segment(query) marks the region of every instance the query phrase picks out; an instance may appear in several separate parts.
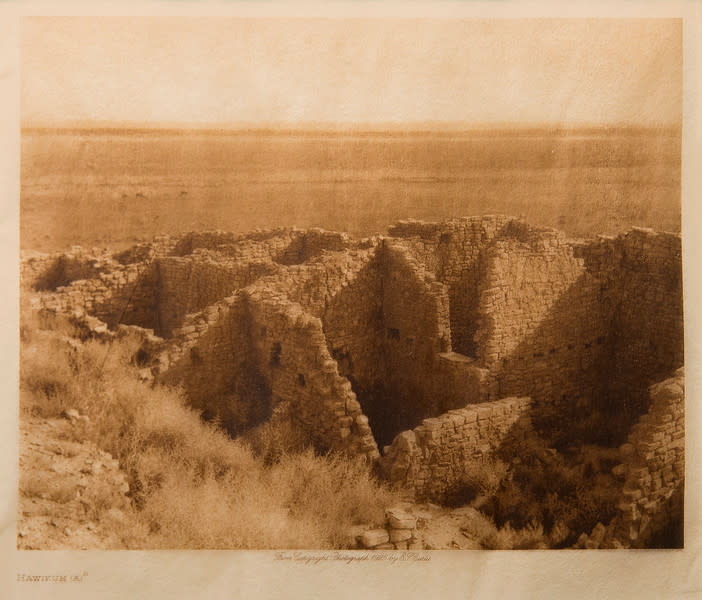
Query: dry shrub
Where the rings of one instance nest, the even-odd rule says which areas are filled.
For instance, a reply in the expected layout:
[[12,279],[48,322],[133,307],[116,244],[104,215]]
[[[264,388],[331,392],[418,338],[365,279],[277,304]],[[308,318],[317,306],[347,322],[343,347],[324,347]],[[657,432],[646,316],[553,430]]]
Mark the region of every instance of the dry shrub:
[[284,501],[292,517],[300,517],[308,513],[314,516],[329,547],[343,547],[351,542],[348,538],[350,526],[364,523],[381,525],[384,520],[384,509],[394,500],[391,492],[373,478],[368,465],[363,457],[350,458],[332,454],[317,456],[309,449],[302,453],[285,456],[269,470],[271,487],[285,494]]
[[309,438],[303,436],[299,429],[293,427],[289,421],[278,420],[274,422],[266,422],[246,432],[241,438],[245,443],[249,445],[256,456],[262,458],[265,465],[272,465],[278,463],[284,456],[303,452],[309,445]]
[[500,459],[491,457],[483,457],[473,461],[466,462],[458,482],[447,491],[444,503],[449,506],[464,506],[479,496],[490,497],[495,494],[508,471],[508,465]]
[[319,535],[312,520],[291,519],[280,503],[274,490],[269,489],[260,476],[260,471],[254,471],[243,477],[230,474],[218,480],[211,475],[203,478],[192,466],[180,463],[169,465],[170,469],[161,472],[163,478],[146,494],[140,515],[149,525],[151,532],[148,546],[166,548],[273,548],[316,547]]
[[[581,533],[589,533],[598,522],[606,523],[614,516],[618,487],[613,481],[609,484],[601,482],[596,470],[587,467],[593,462],[567,461],[562,454],[548,452],[535,441],[519,449],[520,463],[512,466],[511,473],[512,477],[505,480],[491,499],[482,509],[500,526],[511,525],[522,529],[533,523],[539,523],[548,537],[550,547],[563,547],[572,545]],[[603,464],[611,451],[601,450]]]
[[542,526],[535,521],[520,529],[515,529],[508,522],[501,528],[497,527],[492,519],[482,513],[476,512],[463,526],[464,533],[470,537],[477,540],[484,549],[500,550],[548,548],[548,539],[544,534]]
[[508,523],[502,528],[498,530],[483,540],[483,547],[487,549],[496,549],[500,550],[513,549],[517,550],[534,549],[543,549],[548,548],[548,543],[543,531],[543,527],[539,523],[532,522],[525,527],[519,530],[515,529]]
[[258,457],[246,442],[231,439],[224,431],[203,421],[198,413],[187,406],[179,390],[140,383],[131,360],[138,347],[138,340],[118,339],[106,344],[91,339],[80,345],[70,342],[62,332],[29,327],[23,340],[21,383],[25,413],[55,418],[66,408],[75,408],[90,418],[83,434],[119,460],[122,469],[128,474],[132,502],[127,519],[109,519],[119,501],[104,490],[96,489],[94,497],[85,497],[93,517],[102,519],[131,548],[335,548],[349,545],[348,531],[354,523],[382,523],[385,508],[393,502],[390,492],[378,483],[365,463],[338,456],[317,456],[310,450],[298,452],[302,445],[292,429],[263,427],[256,432]]

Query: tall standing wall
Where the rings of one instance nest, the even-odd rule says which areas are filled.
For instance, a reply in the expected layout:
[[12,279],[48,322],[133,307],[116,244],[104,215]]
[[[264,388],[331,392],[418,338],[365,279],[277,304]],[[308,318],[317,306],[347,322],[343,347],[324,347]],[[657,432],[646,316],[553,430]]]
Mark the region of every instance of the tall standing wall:
[[542,412],[557,411],[564,405],[586,411],[593,398],[601,394],[606,381],[603,375],[609,362],[610,330],[599,281],[586,270],[583,260],[574,257],[572,248],[561,234],[554,232],[534,232],[522,237],[496,241],[485,253],[481,265],[480,321],[476,337],[479,359],[490,374],[487,380],[489,397],[496,398],[508,395],[528,395],[534,399],[536,409]]

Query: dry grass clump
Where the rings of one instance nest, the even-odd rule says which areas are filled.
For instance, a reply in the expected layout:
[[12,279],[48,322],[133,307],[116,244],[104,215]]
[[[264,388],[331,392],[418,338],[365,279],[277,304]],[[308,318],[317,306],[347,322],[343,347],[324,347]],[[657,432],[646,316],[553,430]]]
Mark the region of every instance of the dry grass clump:
[[491,457],[483,457],[483,458],[465,463],[462,475],[458,481],[446,494],[443,503],[449,506],[461,506],[469,503],[479,497],[487,498],[493,496],[499,488],[508,471],[508,465],[500,459]]
[[[508,525],[522,529],[536,523],[540,524],[549,541],[549,547],[565,547],[573,545],[581,533],[588,532],[599,522],[607,522],[614,516],[620,489],[606,468],[603,473],[599,469],[608,465],[607,460],[602,459],[602,467],[595,469],[592,465],[592,457],[567,459],[555,451],[551,452],[541,443],[533,439],[522,443],[516,450],[520,459],[518,463],[511,465],[509,473],[496,492],[481,509],[499,526],[504,527]],[[600,453],[604,457],[609,456],[610,451],[604,450]]]
[[135,527],[131,532],[119,532],[132,548],[331,548],[348,546],[351,525],[364,523],[381,524],[385,509],[393,500],[390,492],[375,479],[366,464],[340,456],[319,456],[309,449],[297,453],[280,444],[273,452],[264,442],[256,455],[248,444],[232,439],[214,425],[203,422],[198,413],[186,406],[179,390],[157,386],[152,387],[138,380],[135,367],[130,363],[139,342],[124,338],[106,344],[92,339],[78,345],[70,336],[70,326],[66,322],[39,323],[24,319],[22,333],[20,396],[22,416],[59,417],[66,409],[75,408],[90,419],[75,429],[78,442],[84,436],[118,459],[121,467],[128,475]]
[[533,522],[520,529],[513,528],[508,522],[502,528],[498,528],[490,517],[480,513],[475,513],[466,523],[463,528],[465,534],[477,540],[483,549],[498,550],[504,550],[545,549],[550,547],[551,541],[544,533],[543,528],[540,524]]

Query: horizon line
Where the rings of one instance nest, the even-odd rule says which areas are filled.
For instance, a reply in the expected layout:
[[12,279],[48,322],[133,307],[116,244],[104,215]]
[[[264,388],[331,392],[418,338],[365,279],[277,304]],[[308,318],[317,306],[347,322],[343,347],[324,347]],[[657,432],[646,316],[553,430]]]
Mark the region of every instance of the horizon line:
[[583,122],[522,122],[502,121],[486,122],[429,120],[400,122],[324,121],[313,121],[277,122],[271,121],[249,122],[223,122],[100,120],[81,119],[69,120],[32,120],[20,121],[20,131],[53,130],[62,130],[167,131],[196,131],[271,132],[347,132],[351,133],[416,132],[446,133],[483,131],[490,132],[504,130],[546,130],[550,131],[575,130],[664,130],[680,132],[683,125],[679,123]]

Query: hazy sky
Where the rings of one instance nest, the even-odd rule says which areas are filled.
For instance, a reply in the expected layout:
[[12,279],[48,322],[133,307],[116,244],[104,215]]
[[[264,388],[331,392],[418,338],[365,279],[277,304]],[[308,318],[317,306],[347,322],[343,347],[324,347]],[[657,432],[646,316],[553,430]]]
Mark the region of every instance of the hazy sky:
[[462,121],[472,123],[589,123],[680,124],[682,107],[682,28],[680,20],[563,20],[559,19],[479,20],[346,20],[147,18],[27,18],[23,21],[21,105],[23,122],[78,120],[205,123],[352,122]]

